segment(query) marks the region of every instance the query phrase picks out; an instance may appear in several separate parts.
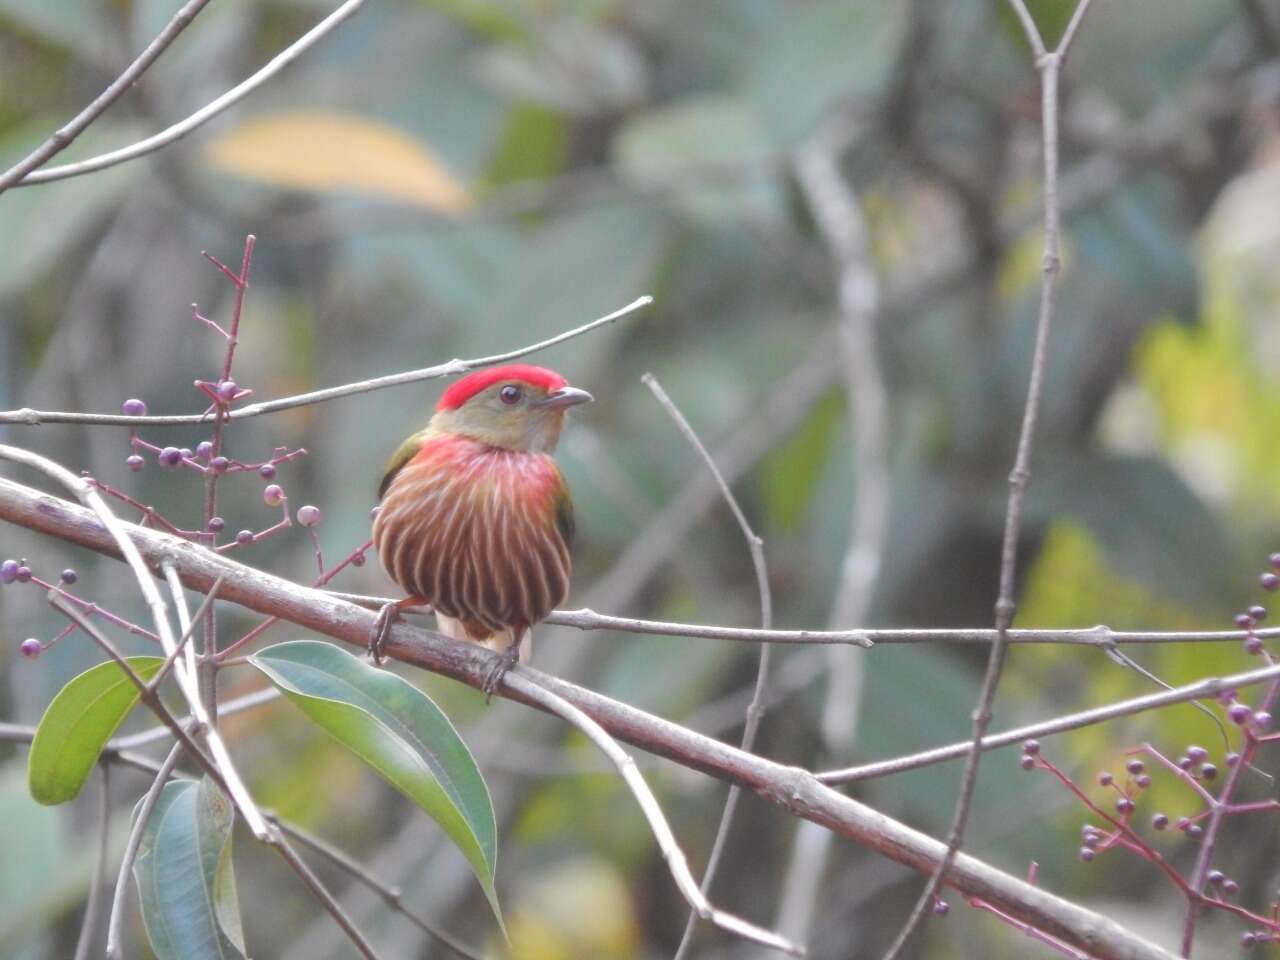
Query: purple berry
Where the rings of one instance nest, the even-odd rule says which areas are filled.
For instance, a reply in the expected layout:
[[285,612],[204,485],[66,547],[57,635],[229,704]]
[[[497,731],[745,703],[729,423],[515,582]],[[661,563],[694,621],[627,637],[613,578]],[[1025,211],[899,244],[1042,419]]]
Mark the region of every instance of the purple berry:
[[1212,886],[1219,886],[1223,883],[1225,876],[1221,870],[1214,869],[1209,871],[1206,876],[1207,882]]
[[29,566],[23,563],[18,566],[16,573],[17,582],[24,583],[30,582],[32,578],[32,572]]
[[216,533],[225,529],[225,520],[220,517],[217,516],[210,518],[206,525],[208,531]]
[[11,559],[6,559],[0,565],[0,584],[11,584],[16,580],[19,567],[18,561]]
[[67,568],[62,571],[60,575],[60,579],[63,584],[71,585],[77,582],[78,578],[77,572],[71,568]]
[[270,463],[265,463],[260,466],[258,470],[260,477],[269,480],[274,478],[276,474],[276,467]]
[[125,462],[129,469],[134,472],[138,472],[142,470],[145,464],[145,460],[141,455],[133,454],[126,458]]
[[1080,848],[1078,855],[1080,860],[1087,863],[1093,861],[1096,855],[1096,850],[1086,846]]
[[1124,814],[1132,812],[1135,806],[1133,800],[1126,796],[1122,796],[1117,799],[1115,806],[1118,812]]
[[158,457],[159,461],[163,467],[176,467],[182,460],[182,453],[180,449],[172,446],[168,446],[163,448]]
[[1106,787],[1111,785],[1114,781],[1113,775],[1109,772],[1104,771],[1098,775],[1097,781],[1100,786]]
[[297,519],[298,523],[305,527],[312,527],[321,523],[322,515],[320,509],[312,505],[305,505],[297,510]]
[[1257,945],[1257,935],[1251,931],[1246,931],[1241,936],[1240,941],[1242,947],[1251,948]]
[[1135,758],[1128,761],[1126,768],[1129,774],[1135,776],[1142,773],[1144,770],[1144,763],[1139,759]]
[[216,473],[220,474],[226,472],[229,466],[230,462],[227,457],[221,456],[213,458],[210,462],[210,468]]
[[1239,628],[1246,630],[1252,629],[1256,624],[1255,620],[1247,613],[1236,614],[1234,621]]
[[239,386],[232,380],[228,379],[217,383],[216,391],[220,399],[225,402],[229,402],[233,400],[238,392]]
[[1036,764],[1033,756],[1024,754],[1020,757],[1019,764],[1022,770],[1028,771],[1033,770]]
[[1163,831],[1169,826],[1169,819],[1167,815],[1163,813],[1155,813],[1151,819],[1151,824],[1152,828],[1158,831]]
[[181,448],[181,453],[184,458],[190,458],[193,456],[193,452],[191,448]]
[[1278,570],[1280,570],[1280,552],[1272,552],[1269,557],[1269,563]]
[[145,416],[147,411],[146,403],[141,400],[136,398],[130,398],[123,403],[122,408],[123,413],[128,416]]
[[1177,761],[1177,766],[1181,769],[1185,771],[1190,769],[1194,766],[1194,762],[1191,757],[1187,755],[1182,755]]
[[1179,817],[1176,823],[1176,828],[1181,831],[1186,831],[1191,827],[1191,822],[1189,818],[1184,816],[1185,817]]
[[939,899],[935,901],[933,908],[933,915],[941,917],[945,916],[949,913],[950,907],[947,901]]
[[1218,771],[1216,766],[1211,763],[1204,763],[1201,768],[1201,775],[1204,780],[1212,780],[1216,778]]
[[202,459],[208,459],[212,454],[213,450],[213,446],[212,442],[206,440],[199,443],[196,449],[196,455]]
[[1269,571],[1260,575],[1259,580],[1260,586],[1267,591],[1275,591],[1280,585],[1280,576],[1273,572]]
[[1222,887],[1224,894],[1228,896],[1233,896],[1239,892],[1239,884],[1235,881],[1229,878],[1224,880]]
[[263,489],[263,499],[266,504],[270,506],[276,506],[281,504],[285,499],[282,488],[276,484],[272,484]]
[[1255,714],[1253,719],[1255,727],[1260,730],[1264,730],[1271,725],[1273,718],[1271,713],[1266,711],[1260,711]]
[[1149,788],[1152,782],[1151,777],[1147,774],[1144,773],[1139,775],[1135,779],[1135,784],[1140,789],[1145,789]]
[[1188,826],[1186,830],[1187,835],[1192,838],[1199,838],[1203,833],[1203,828],[1198,824],[1193,823]]
[[351,561],[352,566],[360,567],[364,565],[366,561],[366,557],[363,553],[359,553],[352,556]]
[[1248,613],[1255,621],[1260,622],[1266,619],[1267,613],[1266,607],[1259,605],[1250,606]]
[[1204,760],[1208,757],[1208,752],[1204,747],[1197,745],[1190,745],[1186,751],[1186,756],[1191,759],[1193,763],[1198,763]]
[[1234,767],[1239,762],[1240,754],[1236,752],[1230,752],[1225,757],[1225,762],[1228,767]]
[[1023,744],[1023,753],[1030,756],[1035,756],[1040,752],[1041,746],[1038,740],[1032,739],[1028,739]]
[[39,640],[35,638],[27,638],[20,644],[20,652],[22,656],[29,659],[33,659],[39,656],[42,651],[42,646]]
[[1264,647],[1262,640],[1256,636],[1249,636],[1246,640],[1244,644],[1245,651],[1251,655],[1256,655],[1262,652]]
[[252,531],[247,529],[242,529],[236,534],[235,539],[236,542],[241,545],[246,545],[252,543],[254,540],[254,535]]
[[1253,713],[1250,707],[1246,704],[1239,702],[1232,704],[1228,710],[1228,715],[1232,722],[1238,725],[1244,725],[1249,723],[1252,719]]
[[1101,836],[1095,832],[1091,832],[1082,836],[1082,846],[1092,849],[1095,848],[1101,841]]

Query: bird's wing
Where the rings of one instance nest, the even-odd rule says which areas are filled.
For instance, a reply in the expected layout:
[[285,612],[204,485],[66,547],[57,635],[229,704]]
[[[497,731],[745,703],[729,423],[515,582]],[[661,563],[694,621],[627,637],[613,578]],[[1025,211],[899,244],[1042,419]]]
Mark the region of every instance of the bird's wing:
[[400,471],[420,450],[425,440],[423,432],[411,436],[405,440],[387,462],[384,469],[384,473],[378,488],[378,498],[381,500],[394,478]]

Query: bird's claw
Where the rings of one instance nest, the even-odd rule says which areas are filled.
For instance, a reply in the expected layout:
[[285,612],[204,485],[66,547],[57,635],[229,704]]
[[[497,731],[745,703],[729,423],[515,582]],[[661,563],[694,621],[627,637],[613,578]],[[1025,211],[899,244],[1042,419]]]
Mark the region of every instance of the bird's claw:
[[485,693],[486,705],[490,703],[493,694],[502,683],[504,676],[519,662],[519,644],[513,644],[493,660],[486,674],[481,690]]
[[400,605],[394,601],[386,604],[380,609],[370,635],[368,646],[368,651],[375,665],[381,666],[385,659],[384,648],[390,634],[392,626],[400,615]]

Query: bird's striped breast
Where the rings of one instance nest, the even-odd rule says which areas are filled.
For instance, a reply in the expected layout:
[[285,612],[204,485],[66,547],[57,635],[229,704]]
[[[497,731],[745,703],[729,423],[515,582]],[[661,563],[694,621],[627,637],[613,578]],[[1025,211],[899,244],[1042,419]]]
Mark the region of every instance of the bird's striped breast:
[[387,572],[407,593],[421,597],[438,611],[461,622],[468,635],[478,640],[514,626],[520,631],[541,620],[567,597],[570,571],[569,539],[572,534],[572,516],[566,484],[554,461],[544,454],[493,447],[465,437],[445,436],[426,439],[418,453],[395,474],[385,492],[373,527],[374,545]]

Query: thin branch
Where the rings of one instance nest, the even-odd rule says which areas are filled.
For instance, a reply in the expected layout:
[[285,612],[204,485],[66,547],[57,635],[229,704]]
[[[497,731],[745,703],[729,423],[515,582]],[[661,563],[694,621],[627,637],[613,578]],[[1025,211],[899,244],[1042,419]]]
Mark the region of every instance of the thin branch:
[[[276,687],[267,687],[219,704],[219,716],[230,716],[279,699],[282,695]],[[170,737],[172,732],[162,724],[146,730],[109,741],[107,749],[115,751],[131,750]],[[193,718],[188,716],[179,721],[184,726],[189,726]],[[193,619],[198,623],[198,618]]]
[[425,933],[439,941],[459,956],[471,960],[484,960],[484,956],[406,906],[400,888],[388,884],[372,873],[360,862],[326,840],[298,826],[282,820],[269,811],[264,811],[264,815],[285,833],[306,847],[312,850],[346,873],[378,894],[391,909],[403,916]]
[[152,153],[184,137],[239,102],[294,62],[309,49],[357,12],[367,0],[347,0],[341,6],[245,80],[191,115],[160,132],[128,146],[78,162],[31,172],[18,182],[17,186],[31,186],[96,172]]
[[160,767],[150,787],[143,798],[130,832],[117,876],[109,918],[106,953],[109,960],[124,960],[121,945],[121,929],[130,873],[138,852],[144,830],[157,804],[164,785],[170,778],[182,753],[182,744],[175,744]]
[[[226,414],[224,422],[233,421],[397,386],[466,373],[477,368],[507,362],[556,345],[617,321],[651,304],[654,298],[646,295],[605,316],[542,341],[510,351],[470,360],[456,359],[429,367],[350,383],[343,385],[239,407]],[[0,424],[39,425],[49,423],[75,423],[91,425],[161,426],[203,424],[211,422],[212,414],[160,416],[135,416],[43,411],[24,408],[0,413]]]
[[[589,690],[522,666],[517,675],[552,692],[590,716],[614,737],[691,768],[746,787],[766,801],[794,815],[821,824],[841,836],[922,873],[934,869],[945,854],[945,845],[820,783],[806,771],[758,757]],[[206,591],[219,576],[226,575],[221,598],[266,615],[273,615],[364,650],[375,620],[374,613],[315,589],[303,587],[153,529],[129,525],[130,536],[152,565],[171,555],[187,588]],[[947,881],[962,893],[983,898],[1011,915],[1069,943],[1086,948],[1099,960],[1170,960],[1172,955],[1109,919],[998,870],[970,856],[957,855]],[[119,547],[93,513],[75,504],[0,478],[0,518],[112,556],[119,556]],[[388,656],[481,689],[492,664],[492,655],[473,644],[456,642],[400,622],[393,627],[386,649]],[[154,771],[152,762],[131,752],[119,752],[120,761]],[[534,703],[520,688],[507,685],[505,695],[517,701]]]
[[[552,611],[543,622],[588,631],[610,631],[744,642],[761,642],[792,645],[848,644],[868,648],[875,646],[933,643],[985,646],[995,642],[998,632],[993,628],[857,628],[834,630],[738,628],[719,625],[652,620],[603,614],[589,608]],[[1103,624],[1091,627],[1043,629],[1031,628],[1011,628],[1007,634],[1009,644],[1066,645],[1092,646],[1107,649],[1120,645],[1136,645],[1219,642],[1242,642],[1253,636],[1263,639],[1280,639],[1280,626],[1253,630],[1173,631],[1115,630]],[[396,598],[328,590],[330,595],[376,611]],[[407,611],[405,615],[412,616],[417,611]]]
[[21,181],[68,146],[140,78],[143,74],[190,24],[210,0],[189,0],[175,14],[161,32],[117,78],[95,99],[70,121],[56,131],[44,142],[25,158],[0,175],[0,194]]
[[1056,307],[1057,281],[1060,272],[1058,178],[1058,78],[1068,47],[1090,1],[1080,0],[1058,49],[1049,54],[1023,0],[1009,0],[1036,55],[1035,65],[1040,74],[1044,177],[1043,198],[1043,244],[1041,294],[1028,387],[1014,465],[1010,477],[999,572],[999,589],[994,611],[997,639],[991,647],[982,686],[972,718],[971,748],[962,775],[947,840],[947,853],[931,876],[899,934],[884,956],[884,960],[896,960],[932,905],[964,837],[976,784],[982,752],[980,747],[987,730],[1008,647],[1008,634],[1017,608],[1014,593],[1024,497],[1030,482],[1030,466],[1047,362],[1048,344]]
[[[711,455],[690,424],[653,375],[646,372],[642,379],[706,465],[737,522],[748,545],[757,583],[760,608],[761,630],[769,630],[772,626],[772,599],[762,539],[756,534]],[[744,752],[752,752],[760,723],[765,711],[765,696],[769,677],[772,646],[766,641],[761,647],[752,699],[746,709],[744,726],[739,745]],[[708,896],[721,859],[740,798],[741,790],[737,785],[730,787],[701,882],[700,891],[704,896]],[[691,949],[700,911],[695,908],[690,911],[680,943],[675,954],[675,960],[683,960]]]
[[99,808],[98,839],[98,853],[85,911],[74,955],[74,960],[87,960],[91,947],[101,908],[101,900],[106,881],[106,862],[109,854],[110,834],[110,815],[109,792],[110,783],[109,766],[103,762],[100,766],[101,776],[101,792]]
[[379,960],[378,955],[341,905],[327,889],[315,874],[286,841],[280,829],[273,827],[269,832],[265,842],[274,848],[301,879],[316,899],[321,902],[365,960]]
[[525,677],[520,667],[503,676],[502,685],[521,694],[523,698],[559,716],[579,729],[610,759],[630,789],[646,818],[680,892],[697,916],[735,935],[793,956],[804,956],[804,949],[780,936],[712,906],[698,886],[656,798],[649,789],[634,760],[599,724],[580,709],[547,688]]
[[[1202,679],[1190,684],[1133,698],[986,736],[980,741],[979,749],[983,751],[1020,744],[1027,740],[1083,728],[1123,717],[1145,712],[1169,705],[1216,697],[1226,692],[1280,678],[1280,666],[1272,666],[1227,676]],[[970,739],[917,753],[816,774],[818,780],[829,785],[841,785],[921,768],[941,762],[966,757],[974,746]]]

